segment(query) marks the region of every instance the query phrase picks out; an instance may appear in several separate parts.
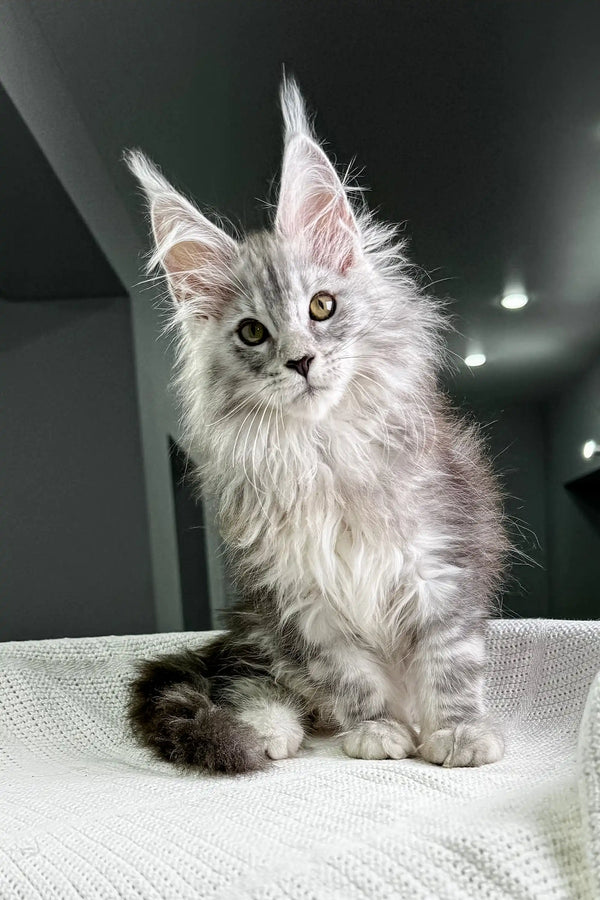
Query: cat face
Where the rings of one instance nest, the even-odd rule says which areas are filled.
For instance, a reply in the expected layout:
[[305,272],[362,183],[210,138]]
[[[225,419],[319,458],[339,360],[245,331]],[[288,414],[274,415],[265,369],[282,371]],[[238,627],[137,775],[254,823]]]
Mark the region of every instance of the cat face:
[[165,180],[158,170],[137,151],[128,156],[129,165],[144,187],[149,203],[155,246],[151,267],[160,266],[166,275],[175,310],[173,318],[185,335],[186,354],[197,361],[185,390],[201,391],[215,413],[264,411],[287,417],[318,422],[345,399],[376,411],[384,397],[401,396],[403,386],[414,395],[420,371],[427,367],[432,344],[430,325],[437,326],[437,319],[430,306],[416,301],[413,283],[402,274],[403,260],[393,239],[393,230],[373,223],[366,213],[356,217],[340,178],[312,134],[297,87],[288,81],[282,88],[285,142],[279,198],[273,229],[236,240],[206,218]]
[[210,376],[215,386],[225,383],[232,400],[262,398],[288,416],[318,420],[340,401],[348,388],[361,335],[368,327],[368,314],[358,269],[351,265],[343,272],[317,264],[280,235],[262,232],[248,237],[241,245],[231,264],[234,286],[218,317],[207,325],[211,336],[206,345],[210,356]]

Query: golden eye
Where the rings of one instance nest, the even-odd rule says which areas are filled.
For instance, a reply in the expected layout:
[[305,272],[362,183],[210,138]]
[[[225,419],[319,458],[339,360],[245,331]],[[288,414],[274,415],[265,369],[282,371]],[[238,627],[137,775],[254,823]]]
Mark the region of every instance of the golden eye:
[[332,317],[336,309],[336,301],[334,297],[327,292],[322,291],[315,294],[310,301],[309,310],[310,318],[317,321],[323,321]]
[[269,336],[267,329],[258,320],[252,319],[246,319],[240,323],[237,333],[243,343],[251,346],[255,346],[264,342]]

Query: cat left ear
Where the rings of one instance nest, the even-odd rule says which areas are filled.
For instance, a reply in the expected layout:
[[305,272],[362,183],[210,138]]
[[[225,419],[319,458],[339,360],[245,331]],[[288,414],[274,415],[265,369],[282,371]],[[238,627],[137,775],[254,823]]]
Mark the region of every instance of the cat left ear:
[[125,156],[128,166],[141,183],[148,201],[155,248],[150,264],[151,269],[159,265],[164,269],[172,297],[179,303],[192,301],[199,315],[206,318],[219,317],[221,305],[231,293],[231,263],[237,251],[237,243],[220,228],[211,222],[169,184],[156,167],[140,151],[131,151]]
[[295,82],[284,82],[281,93],[282,108],[286,127],[286,140],[275,229],[290,239],[301,244],[317,262],[344,272],[355,262],[360,250],[359,230],[343,185],[333,166],[322,149],[313,137],[305,115],[303,102]]

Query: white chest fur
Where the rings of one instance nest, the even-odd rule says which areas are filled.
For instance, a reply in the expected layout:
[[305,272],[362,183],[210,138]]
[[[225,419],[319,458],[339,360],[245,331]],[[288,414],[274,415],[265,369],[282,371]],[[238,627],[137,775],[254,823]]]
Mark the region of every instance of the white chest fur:
[[393,480],[376,447],[369,461],[357,456],[356,444],[347,439],[342,446],[338,434],[317,446],[304,443],[271,453],[267,442],[252,445],[252,453],[243,454],[235,467],[237,505],[224,510],[223,521],[231,523],[226,537],[243,552],[261,587],[276,592],[284,618],[295,613],[307,638],[319,643],[342,632],[379,649],[393,649],[407,616],[413,613],[423,594],[423,573],[428,567],[428,542],[418,525],[417,504],[410,478],[397,473]]
[[352,486],[351,482],[341,483],[324,467],[318,470],[309,490],[298,492],[296,505],[277,518],[278,527],[265,529],[264,538],[272,548],[270,574],[281,598],[284,614],[298,613],[302,629],[309,640],[320,643],[341,632],[359,638],[374,647],[390,647],[403,603],[414,595],[415,557],[413,549],[403,541],[390,519],[389,511],[367,486]]

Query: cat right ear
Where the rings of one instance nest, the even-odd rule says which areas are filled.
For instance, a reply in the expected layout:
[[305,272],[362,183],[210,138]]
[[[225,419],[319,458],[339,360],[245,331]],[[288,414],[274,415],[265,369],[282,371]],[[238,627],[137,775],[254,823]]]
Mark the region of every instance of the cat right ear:
[[218,318],[222,304],[232,292],[231,264],[237,252],[237,243],[220,228],[212,223],[190,202],[173,188],[160,172],[141,152],[136,150],[125,153],[127,165],[143,187],[148,202],[155,247],[149,266],[150,270],[160,265],[166,274],[171,295],[177,303],[193,302],[195,308],[200,316]]
[[325,153],[314,137],[306,114],[302,97],[295,81],[284,78],[281,90],[281,103],[285,126],[285,146],[278,206],[275,224],[280,233],[301,245],[318,262],[343,273],[353,264],[360,254],[360,237],[357,223],[343,184]]

